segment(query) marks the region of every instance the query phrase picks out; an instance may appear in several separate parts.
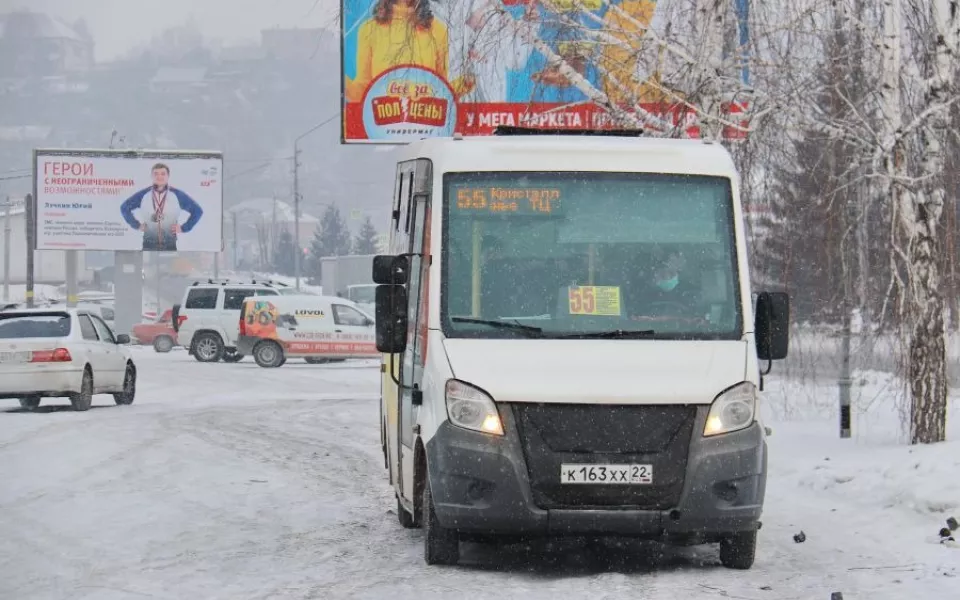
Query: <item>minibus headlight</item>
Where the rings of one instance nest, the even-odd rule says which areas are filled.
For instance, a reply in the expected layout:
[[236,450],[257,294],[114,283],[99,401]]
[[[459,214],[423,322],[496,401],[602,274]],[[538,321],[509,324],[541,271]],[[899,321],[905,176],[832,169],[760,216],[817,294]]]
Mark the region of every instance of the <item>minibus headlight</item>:
[[755,385],[749,382],[744,382],[721,393],[714,401],[711,406],[704,429],[704,436],[712,436],[736,431],[747,428],[754,423],[757,398],[757,390]]
[[447,382],[445,390],[446,403],[449,420],[456,426],[484,433],[500,436],[504,435],[503,427],[495,403],[489,395],[475,387],[460,381],[451,379]]

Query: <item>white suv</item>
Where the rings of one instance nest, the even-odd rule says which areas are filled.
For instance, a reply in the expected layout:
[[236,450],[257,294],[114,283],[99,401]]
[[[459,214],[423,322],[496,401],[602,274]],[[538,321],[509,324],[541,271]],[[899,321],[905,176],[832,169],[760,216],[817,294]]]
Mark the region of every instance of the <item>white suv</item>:
[[236,352],[239,318],[244,299],[251,296],[279,295],[278,286],[271,282],[258,281],[242,282],[208,280],[207,282],[195,282],[187,288],[182,303],[173,306],[173,325],[178,335],[178,343],[200,362],[237,362],[244,357]]

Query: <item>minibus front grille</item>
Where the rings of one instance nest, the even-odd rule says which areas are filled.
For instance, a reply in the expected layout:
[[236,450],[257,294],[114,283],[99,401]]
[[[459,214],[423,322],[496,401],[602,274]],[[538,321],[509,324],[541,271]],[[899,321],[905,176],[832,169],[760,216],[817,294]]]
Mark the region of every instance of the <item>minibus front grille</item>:
[[[695,405],[615,405],[523,403],[512,405],[523,447],[534,501],[539,508],[628,507],[649,510],[661,510],[674,507],[679,500],[684,484],[689,446],[697,411]],[[653,466],[653,483],[641,485],[573,485],[560,483],[560,464],[648,464]]]

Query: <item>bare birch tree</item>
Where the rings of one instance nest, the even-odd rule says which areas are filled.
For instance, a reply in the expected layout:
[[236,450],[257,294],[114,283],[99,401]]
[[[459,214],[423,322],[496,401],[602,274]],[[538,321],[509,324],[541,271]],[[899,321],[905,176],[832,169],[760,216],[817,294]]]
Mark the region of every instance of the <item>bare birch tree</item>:
[[[955,100],[954,78],[960,20],[957,0],[920,0],[913,6],[920,30],[912,32],[921,42],[922,52],[910,72],[918,81],[922,102],[914,127],[922,154],[917,166],[918,176],[910,189],[895,179],[897,214],[903,245],[895,250],[906,264],[908,312],[911,329],[909,352],[909,375],[911,398],[910,443],[931,443],[944,441],[946,436],[947,388],[944,313],[945,305],[942,292],[941,267],[942,261],[940,228],[946,193],[944,187],[945,143],[950,121],[949,107]],[[900,0],[885,0],[885,17],[889,17],[888,36],[892,37],[903,27]],[[902,159],[902,142],[895,145],[890,168],[899,177],[907,161]]]

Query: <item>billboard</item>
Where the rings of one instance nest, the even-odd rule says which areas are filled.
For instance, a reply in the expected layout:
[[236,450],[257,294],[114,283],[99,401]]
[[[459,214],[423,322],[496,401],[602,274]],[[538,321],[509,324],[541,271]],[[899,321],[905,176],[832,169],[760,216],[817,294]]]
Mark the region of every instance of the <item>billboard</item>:
[[168,252],[185,251],[221,252],[222,248],[223,213],[222,154],[217,152],[116,151],[112,150],[36,150],[34,159],[36,234],[36,248],[40,250],[163,251]]
[[[693,138],[698,135],[695,111],[682,103],[682,94],[668,88],[658,72],[640,72],[641,64],[659,64],[658,49],[646,39],[645,31],[658,28],[667,3],[654,0],[342,0],[342,141],[346,143],[403,143],[427,137],[491,134],[498,125],[579,129],[611,129],[619,126],[594,100],[594,91],[601,91],[617,106],[640,106],[662,120],[660,127],[678,128]],[[732,117],[746,108],[739,104],[725,107]],[[747,10],[748,0],[737,0],[738,15]],[[740,27],[741,43],[746,37],[745,21]],[[741,137],[728,127],[727,137]]]

